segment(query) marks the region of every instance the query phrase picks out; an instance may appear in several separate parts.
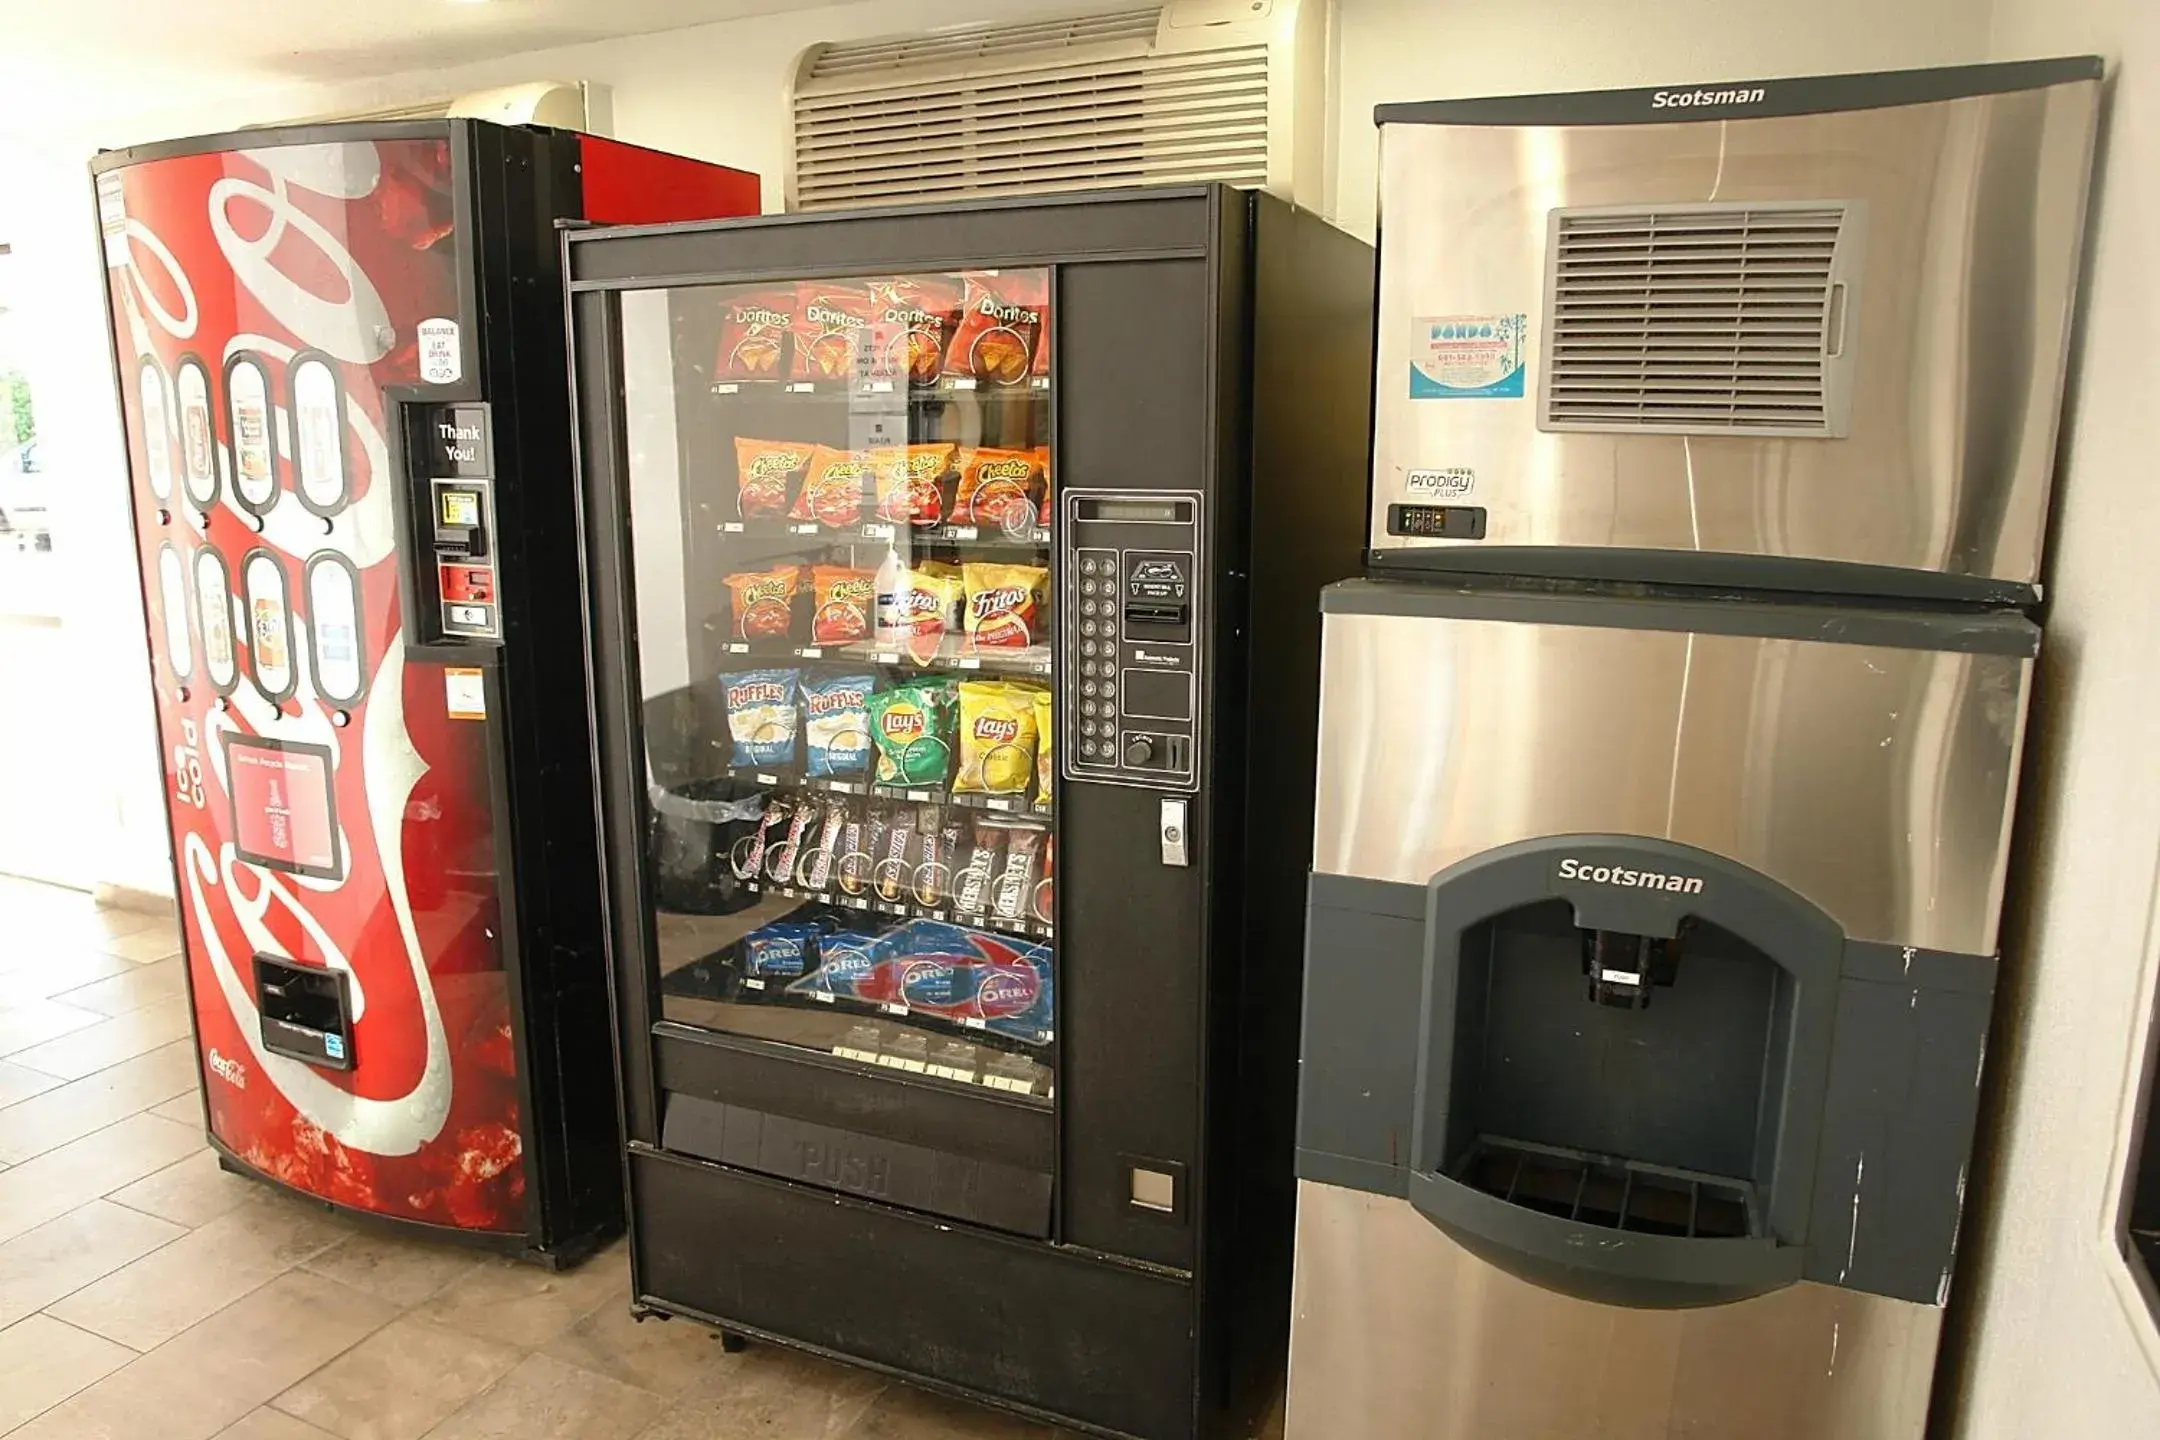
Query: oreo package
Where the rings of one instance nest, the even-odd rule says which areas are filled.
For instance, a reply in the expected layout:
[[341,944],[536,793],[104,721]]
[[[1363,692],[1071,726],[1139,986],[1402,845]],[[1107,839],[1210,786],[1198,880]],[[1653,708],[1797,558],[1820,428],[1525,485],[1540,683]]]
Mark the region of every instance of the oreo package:
[[816,993],[869,1004],[893,1003],[897,998],[897,977],[887,960],[892,948],[892,932],[882,935],[843,930],[822,935],[817,942],[818,967],[789,984],[786,991],[791,994]]
[[811,945],[818,935],[818,927],[810,924],[776,922],[760,928],[743,937],[741,950],[744,972],[749,975],[765,978],[800,976],[808,970]]

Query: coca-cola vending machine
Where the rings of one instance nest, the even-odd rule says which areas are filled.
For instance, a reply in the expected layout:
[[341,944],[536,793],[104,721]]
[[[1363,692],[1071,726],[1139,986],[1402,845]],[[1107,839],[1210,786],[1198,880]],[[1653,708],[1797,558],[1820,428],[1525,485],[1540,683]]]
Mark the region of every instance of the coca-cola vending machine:
[[183,933],[210,1137],[226,1166],[349,1209],[477,1239],[554,1264],[572,1262],[620,1226],[622,1206],[586,707],[557,222],[700,218],[756,211],[756,176],[570,132],[446,120],[317,126],[194,139],[110,152],[93,164]]

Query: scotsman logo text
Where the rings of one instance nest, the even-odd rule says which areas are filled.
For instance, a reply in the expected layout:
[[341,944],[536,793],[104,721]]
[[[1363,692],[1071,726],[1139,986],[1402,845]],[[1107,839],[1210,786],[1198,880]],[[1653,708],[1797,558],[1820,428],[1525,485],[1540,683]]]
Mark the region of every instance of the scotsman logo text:
[[1559,878],[1620,887],[1653,889],[1693,894],[1703,892],[1705,882],[1699,877],[1630,869],[1604,865],[1587,865],[1572,857],[1561,859],[1558,872]]
[[1760,103],[1766,98],[1766,90],[1761,87],[1748,88],[1697,89],[1687,90],[1663,90],[1654,92],[1650,103],[1652,108],[1684,108],[1708,106],[1739,105]]

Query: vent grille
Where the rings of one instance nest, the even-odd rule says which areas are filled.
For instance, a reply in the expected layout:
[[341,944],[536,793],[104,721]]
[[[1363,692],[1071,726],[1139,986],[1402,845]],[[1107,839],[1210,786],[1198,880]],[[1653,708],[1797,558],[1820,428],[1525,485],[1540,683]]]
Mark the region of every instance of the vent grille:
[[1546,429],[1833,437],[1845,432],[1850,347],[1843,342],[1857,228],[1855,207],[1841,201],[1803,204],[1554,211],[1550,233],[1541,420]]
[[1269,179],[1269,47],[1263,43],[1159,54],[1153,47],[1161,11],[1151,8],[1103,16],[826,47],[811,59],[793,98],[792,208],[805,209],[1209,179],[1260,186]]

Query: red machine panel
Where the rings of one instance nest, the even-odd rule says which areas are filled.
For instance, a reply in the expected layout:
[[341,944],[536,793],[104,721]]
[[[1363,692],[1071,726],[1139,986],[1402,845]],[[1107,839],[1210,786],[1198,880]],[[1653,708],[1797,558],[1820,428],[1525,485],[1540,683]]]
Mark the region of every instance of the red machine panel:
[[[229,1151],[266,1175],[347,1206],[462,1228],[517,1231],[527,1224],[509,1000],[495,936],[502,930],[483,725],[450,716],[444,667],[410,660],[399,592],[387,388],[420,382],[422,339],[462,324],[452,149],[447,137],[293,145],[177,156],[104,171],[98,189],[129,443],[182,913],[212,1131]],[[346,973],[352,1014],[350,1070],[330,1070],[266,1048],[252,961],[258,953]]]

